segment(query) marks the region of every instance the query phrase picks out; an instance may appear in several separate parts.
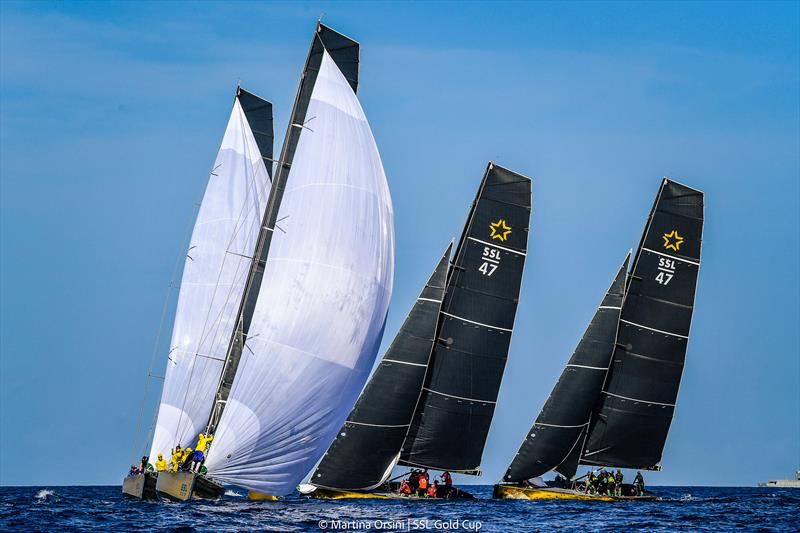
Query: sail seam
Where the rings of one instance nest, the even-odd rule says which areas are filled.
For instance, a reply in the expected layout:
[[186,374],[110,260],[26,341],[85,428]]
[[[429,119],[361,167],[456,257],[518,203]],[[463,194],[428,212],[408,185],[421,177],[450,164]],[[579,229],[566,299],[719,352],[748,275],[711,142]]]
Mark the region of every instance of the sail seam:
[[550,427],[561,428],[579,428],[587,426],[590,423],[587,421],[588,422],[578,425],[561,425],[551,424],[536,422],[533,424],[536,426]]
[[601,370],[606,371],[608,367],[597,367],[584,365],[574,364],[571,363],[566,365],[568,367],[585,368],[583,369]]
[[469,323],[489,328],[503,331],[512,332],[512,329],[504,328],[496,326],[486,324],[470,320],[464,318],[447,312],[441,311],[441,314]]
[[607,391],[603,391],[603,394],[622,399],[636,402],[673,407],[676,405],[673,403],[666,403],[633,398],[623,396],[611,393]]
[[621,306],[606,306],[602,305],[597,308],[599,309],[606,309],[621,310]]
[[677,337],[685,339],[688,339],[688,336],[678,334],[646,326],[626,320],[620,318],[620,322],[622,322],[633,326],[638,327],[659,333]]
[[397,428],[407,427],[411,424],[390,425],[378,424],[365,423],[348,420],[344,424],[349,424],[365,426],[374,427]]
[[642,250],[659,255],[687,263],[697,266],[701,266],[699,262],[669,254],[664,253],[644,247],[642,247]]
[[389,362],[403,364],[407,365],[423,367],[427,367],[427,365],[425,364],[415,363],[396,360],[388,359],[382,359],[381,363],[385,362]]
[[425,301],[437,303],[442,303],[442,300],[438,300],[429,298],[427,298],[420,297],[416,299],[419,301]]
[[471,401],[482,403],[496,404],[496,401],[484,400],[451,395],[444,393],[425,387],[423,387],[423,391],[424,390],[440,395],[462,400]]
[[519,255],[524,256],[528,255],[524,252],[500,246],[496,244],[469,236],[466,239],[475,241],[484,244],[492,246],[499,249],[513,253]]

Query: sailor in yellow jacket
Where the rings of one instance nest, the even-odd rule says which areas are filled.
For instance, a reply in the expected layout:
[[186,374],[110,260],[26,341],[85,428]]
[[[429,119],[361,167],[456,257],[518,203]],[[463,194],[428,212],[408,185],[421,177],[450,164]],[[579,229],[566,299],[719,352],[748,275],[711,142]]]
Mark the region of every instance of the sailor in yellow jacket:
[[180,445],[177,445],[175,449],[172,451],[171,462],[171,471],[176,472],[179,470],[181,462],[182,454],[183,453]]
[[199,472],[200,469],[205,458],[204,453],[208,445],[213,439],[213,435],[209,435],[208,433],[200,433],[198,436],[198,442],[193,457],[191,465],[191,471]]
[[166,471],[167,469],[167,463],[165,459],[164,461],[163,455],[159,452],[158,457],[158,458],[155,464],[156,470],[158,472]]

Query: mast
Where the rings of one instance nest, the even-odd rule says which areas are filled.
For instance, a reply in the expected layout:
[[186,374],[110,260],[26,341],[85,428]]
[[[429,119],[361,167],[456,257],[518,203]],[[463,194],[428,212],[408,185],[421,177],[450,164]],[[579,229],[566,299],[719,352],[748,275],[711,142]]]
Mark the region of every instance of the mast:
[[[218,385],[213,408],[207,424],[206,432],[213,434],[222,416],[239,364],[260,290],[273,233],[276,229],[278,212],[282,201],[294,156],[306,119],[307,111],[318,72],[326,49],[356,93],[358,82],[359,44],[318,22],[300,81],[287,131],[262,222],[257,247],[252,258],[244,296],[241,301],[237,325],[232,333],[221,377]],[[265,160],[272,162],[271,149]]]
[[665,178],[662,183],[637,252],[622,308],[614,351],[603,389],[590,426],[580,463],[587,465],[659,470],[663,449],[673,416],[684,365],[694,304],[701,253],[703,224],[704,197],[702,192]]
[[488,166],[459,243],[448,279],[445,299],[440,312],[437,338],[412,423],[402,447],[399,464],[478,475],[484,445],[491,422],[511,340],[526,255],[531,209],[531,182],[528,178],[490,162]]
[[536,420],[504,476],[505,482],[517,482],[540,476],[550,470],[556,469],[568,478],[574,476],[592,411],[604,381],[614,347],[614,343],[625,287],[626,275],[630,258],[630,251],[621,265],[589,324]]
[[452,246],[452,242],[442,256],[401,327],[360,396],[346,421],[311,477],[311,482],[317,486],[343,490],[368,490],[379,486],[389,475],[398,458],[398,454],[412,419],[436,337],[439,311],[443,300]]

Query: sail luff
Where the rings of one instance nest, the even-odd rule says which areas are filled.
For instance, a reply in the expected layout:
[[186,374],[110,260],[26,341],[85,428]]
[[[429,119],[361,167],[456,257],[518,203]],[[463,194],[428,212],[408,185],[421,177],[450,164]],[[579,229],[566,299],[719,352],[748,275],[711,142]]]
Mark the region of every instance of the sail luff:
[[[516,482],[537,477],[561,466],[574,456],[580,457],[582,444],[593,408],[600,393],[611,358],[625,286],[626,277],[630,256],[630,251],[618,269],[609,287],[552,391],[505,474],[504,481]],[[564,464],[564,470],[569,471],[572,467]]]
[[482,452],[490,426],[511,340],[526,254],[531,210],[531,179],[490,162],[482,182],[450,271],[446,294],[440,315],[439,331],[420,400],[398,464],[479,475]]
[[702,245],[704,199],[702,192],[664,178],[639,247],[622,308],[617,340],[599,405],[595,411],[581,460],[582,464],[658,470],[663,449],[673,416],[683,371],[692,318]]
[[425,374],[436,337],[439,312],[444,295],[452,246],[452,242],[445,251],[388,349],[361,394],[347,420],[310,478],[310,482],[317,486],[342,490],[368,490],[379,486],[390,473],[397,459],[418,402]]

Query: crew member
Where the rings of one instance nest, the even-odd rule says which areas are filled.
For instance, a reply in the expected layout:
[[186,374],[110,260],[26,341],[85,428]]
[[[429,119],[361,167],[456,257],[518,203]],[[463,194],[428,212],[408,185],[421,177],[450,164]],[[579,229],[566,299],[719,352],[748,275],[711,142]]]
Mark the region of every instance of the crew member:
[[420,473],[418,480],[418,496],[423,497],[425,496],[427,491],[428,485],[428,480],[425,475]]
[[134,476],[138,474],[138,471],[136,466],[135,465],[131,465],[128,475],[129,476]]
[[624,476],[620,469],[617,469],[615,476],[616,487],[617,491],[617,496],[622,496],[622,492]]
[[433,484],[428,488],[427,493],[428,497],[432,498],[436,498],[438,494],[438,481],[434,480]]
[[148,464],[148,456],[142,456],[140,467],[140,472],[144,474],[147,470]]
[[444,471],[441,476],[441,478],[444,484],[444,490],[443,497],[448,497],[452,489],[452,479],[451,475],[448,471]]
[[401,482],[399,489],[399,493],[409,495],[411,494],[411,488],[410,486],[404,478]]
[[615,477],[612,472],[608,471],[606,475],[606,483],[607,495],[612,496],[616,494],[616,484]]
[[190,468],[193,456],[193,451],[191,447],[186,447],[183,451],[181,458],[181,466],[178,468],[183,471],[187,471],[191,469]]
[[178,443],[172,452],[171,461],[172,466],[170,471],[177,472],[180,466],[183,453],[181,446]]
[[158,472],[167,471],[167,463],[162,454],[158,453],[158,458],[155,464],[157,473]]
[[640,496],[644,494],[644,482],[643,477],[640,471],[638,471],[634,480],[634,489],[637,496]]

